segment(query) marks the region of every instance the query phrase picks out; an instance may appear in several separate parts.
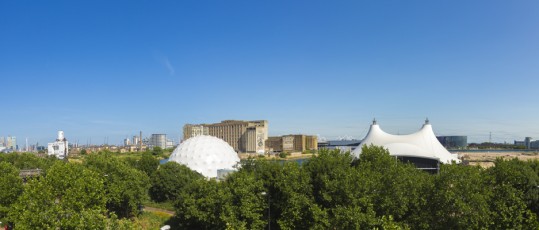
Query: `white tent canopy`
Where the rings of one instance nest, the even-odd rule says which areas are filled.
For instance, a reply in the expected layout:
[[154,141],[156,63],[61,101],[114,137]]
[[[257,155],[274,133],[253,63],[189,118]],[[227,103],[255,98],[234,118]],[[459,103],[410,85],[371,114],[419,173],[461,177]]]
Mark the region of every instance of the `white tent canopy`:
[[352,153],[354,156],[359,157],[360,154],[364,145],[371,145],[381,146],[387,149],[392,156],[414,157],[431,159],[435,159],[444,164],[450,164],[453,162],[460,163],[457,154],[452,154],[445,149],[437,139],[433,132],[432,127],[427,119],[421,129],[415,133],[404,135],[395,135],[384,132],[374,120],[367,135]]

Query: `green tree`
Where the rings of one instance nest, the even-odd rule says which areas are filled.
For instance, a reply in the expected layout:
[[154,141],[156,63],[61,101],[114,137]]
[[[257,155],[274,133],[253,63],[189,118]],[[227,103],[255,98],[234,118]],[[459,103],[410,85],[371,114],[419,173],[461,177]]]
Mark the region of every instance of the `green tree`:
[[362,152],[356,166],[356,171],[359,175],[357,180],[362,182],[357,189],[360,197],[368,197],[371,201],[377,216],[382,216],[391,217],[392,221],[402,222],[416,229],[421,228],[428,228],[428,224],[424,221],[425,219],[422,214],[424,209],[428,204],[427,196],[432,189],[431,175],[417,169],[412,164],[404,164],[389,154],[389,151],[381,147],[372,146],[363,146]]
[[6,223],[7,214],[11,206],[17,199],[23,190],[23,186],[21,178],[19,176],[19,170],[9,163],[5,162],[0,162],[0,221]]
[[109,211],[114,213],[120,218],[126,218],[134,216],[138,214],[140,205],[146,200],[148,199],[148,190],[151,185],[148,176],[144,173],[136,169],[131,167],[119,159],[114,157],[109,153],[92,154],[86,158],[84,163],[87,167],[96,172],[105,179],[105,189],[107,200],[106,206]]
[[153,147],[151,153],[153,154],[151,155],[158,156],[162,156],[163,154],[163,149],[161,147],[155,146],[157,147]]
[[203,179],[199,179],[190,184],[184,190],[180,191],[175,207],[176,215],[179,224],[178,229],[224,229],[228,226],[223,217],[231,215],[229,214],[225,215],[224,211],[224,206],[230,201],[231,197],[230,191],[226,189],[223,189],[223,184],[213,180],[207,181]]
[[151,178],[157,169],[159,165],[159,160],[150,154],[148,154],[144,153],[138,161],[136,161],[136,168],[144,173]]
[[491,221],[491,214],[489,204],[492,191],[482,176],[482,169],[478,167],[454,165],[442,165],[439,174],[435,176],[434,183],[434,190],[432,193],[430,208],[431,218],[431,228],[436,229],[473,229],[488,228]]
[[525,202],[528,208],[532,210],[537,215],[539,215],[539,171],[535,168],[534,164],[538,164],[531,161],[527,162],[516,159],[506,160],[499,158],[495,162],[495,166],[488,169],[487,173],[492,176],[495,184],[500,185],[507,184],[520,191],[521,197]]
[[203,179],[202,175],[190,169],[186,166],[177,163],[172,161],[170,161],[165,164],[160,166],[155,173],[152,178],[152,185],[150,189],[150,195],[152,199],[158,202],[168,201],[173,201],[177,199],[178,193],[195,180]]
[[87,155],[87,150],[86,149],[82,149],[80,152],[80,155]]
[[366,186],[365,178],[361,178],[357,170],[352,167],[353,157],[348,153],[342,153],[338,150],[327,151],[323,149],[316,158],[315,156],[304,164],[304,168],[310,176],[312,185],[312,192],[315,202],[324,210],[328,211],[329,225],[338,229],[355,229],[376,228],[380,223],[373,208],[372,198],[361,195],[362,188]]
[[267,196],[266,198],[262,180],[257,180],[253,173],[245,171],[241,171],[228,176],[223,185],[229,195],[230,199],[223,207],[223,219],[227,224],[227,228],[234,229],[263,229],[267,222],[264,218],[264,212],[267,208]]
[[[273,174],[275,178],[270,191],[273,191],[268,198],[272,205],[272,215],[281,229],[329,229],[329,225],[327,212],[314,202],[314,198],[312,194],[312,188],[309,174],[304,170],[295,162],[286,162]],[[275,162],[269,162],[274,166],[279,164]]]
[[536,215],[531,210],[527,209],[526,204],[522,198],[522,193],[508,184],[499,184],[497,185],[493,184],[493,195],[490,202],[490,209],[492,213],[492,229],[539,229],[539,224]]
[[45,171],[56,162],[59,160],[56,157],[52,156],[43,157],[39,157],[32,153],[11,153],[9,154],[0,154],[0,162],[4,161],[10,163],[14,166],[19,169],[34,169],[38,168]]
[[11,210],[9,214],[18,229],[95,229],[107,227],[107,221],[105,205],[106,200],[103,187],[103,179],[96,173],[86,169],[82,166],[77,164],[69,164],[61,162],[57,162],[52,166],[47,174],[44,178],[31,180],[28,183],[23,193]]

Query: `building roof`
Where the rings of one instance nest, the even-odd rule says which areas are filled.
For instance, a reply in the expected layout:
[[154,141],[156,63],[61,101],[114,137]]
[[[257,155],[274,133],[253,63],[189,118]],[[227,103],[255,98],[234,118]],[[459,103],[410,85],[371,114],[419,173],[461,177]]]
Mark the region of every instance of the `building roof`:
[[328,145],[329,146],[356,146],[361,143],[361,140],[330,140],[326,142]]
[[445,149],[437,139],[433,132],[431,125],[427,119],[421,129],[415,133],[404,135],[395,135],[384,132],[379,126],[375,119],[371,125],[368,133],[364,139],[352,153],[358,158],[361,153],[363,145],[371,145],[381,146],[387,149],[392,156],[403,156],[424,158],[431,159],[437,159],[440,163],[449,164],[452,162],[461,163],[456,154],[452,154]]

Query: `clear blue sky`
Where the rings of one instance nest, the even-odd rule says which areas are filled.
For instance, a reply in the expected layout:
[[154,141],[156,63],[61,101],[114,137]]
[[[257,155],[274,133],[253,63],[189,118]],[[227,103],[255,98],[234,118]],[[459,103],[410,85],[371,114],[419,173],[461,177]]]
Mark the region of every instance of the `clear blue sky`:
[[539,1],[219,1],[0,1],[0,136],[15,135],[21,146],[26,136],[31,143],[53,141],[57,130],[64,130],[68,139],[85,144],[91,137],[93,143],[102,143],[106,136],[113,145],[141,130],[146,134],[165,133],[178,138],[185,123],[211,123],[226,119],[269,120],[270,135],[296,133],[317,134],[330,139],[342,136],[364,137],[374,116],[382,128],[391,133],[409,133],[418,129],[428,116],[437,135],[468,135],[470,142],[486,142],[490,131],[494,141],[511,141],[529,136],[539,139]]

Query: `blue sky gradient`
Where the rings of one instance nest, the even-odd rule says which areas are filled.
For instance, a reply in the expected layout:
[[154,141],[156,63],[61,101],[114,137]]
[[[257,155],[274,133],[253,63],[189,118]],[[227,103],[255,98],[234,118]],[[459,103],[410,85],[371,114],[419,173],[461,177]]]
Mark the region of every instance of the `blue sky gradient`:
[[144,134],[165,133],[177,140],[185,123],[211,123],[226,119],[269,120],[270,135],[296,133],[317,134],[330,139],[345,136],[363,138],[374,116],[383,129],[392,133],[409,133],[419,129],[425,117],[429,117],[437,135],[469,135],[469,142],[486,142],[490,131],[494,142],[510,142],[529,136],[539,139],[539,103],[537,99],[539,82],[539,1],[518,1],[61,1],[0,1],[0,87],[2,95],[0,118],[0,136],[17,135],[20,146],[26,136],[31,143],[54,140],[57,130],[64,130],[68,139],[84,144],[91,138],[94,144],[101,144],[106,136],[113,145],[141,130]]

